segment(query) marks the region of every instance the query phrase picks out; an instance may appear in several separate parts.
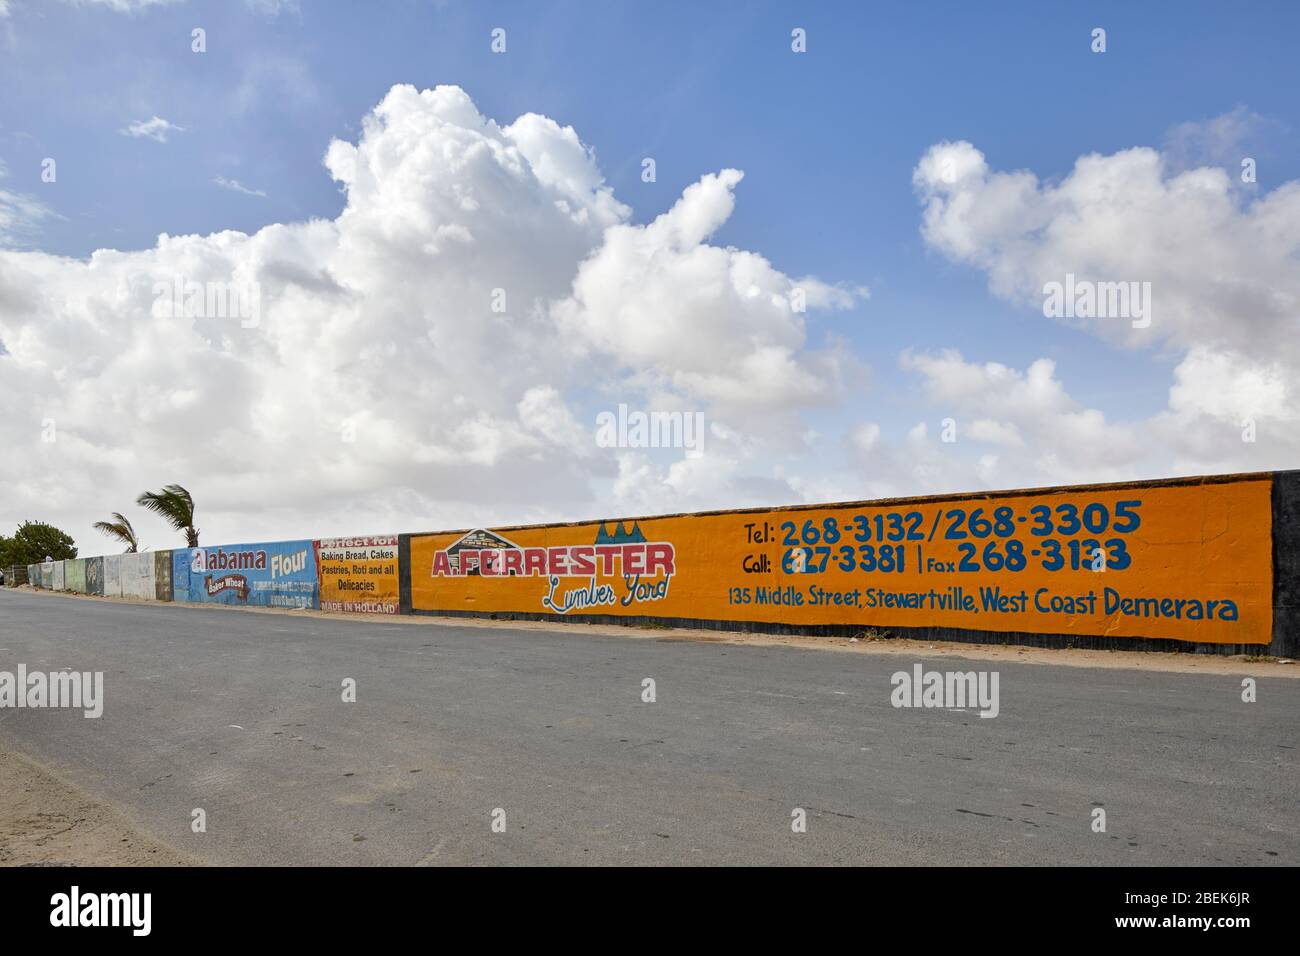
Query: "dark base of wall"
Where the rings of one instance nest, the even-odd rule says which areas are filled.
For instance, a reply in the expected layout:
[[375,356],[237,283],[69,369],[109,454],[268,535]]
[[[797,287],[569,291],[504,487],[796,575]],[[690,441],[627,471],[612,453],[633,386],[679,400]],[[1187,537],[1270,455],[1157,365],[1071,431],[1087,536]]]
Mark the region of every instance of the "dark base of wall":
[[1272,491],[1274,584],[1273,653],[1278,656],[1294,657],[1300,655],[1300,471],[1293,470],[1274,474]]
[[[919,640],[935,640],[988,645],[1015,645],[1064,649],[1069,648],[1150,652],[1261,656],[1274,654],[1269,645],[1194,643],[1170,639],[1136,638],[1088,635],[1043,634],[1020,632],[995,632],[936,627],[891,627],[875,629],[890,636]],[[792,625],[776,622],[751,622],[632,616],[567,614],[562,617],[547,613],[413,610],[406,612],[419,615],[486,619],[621,625],[635,627],[676,627],[718,631],[773,634],[794,636],[807,635],[849,637],[862,635],[870,625]]]

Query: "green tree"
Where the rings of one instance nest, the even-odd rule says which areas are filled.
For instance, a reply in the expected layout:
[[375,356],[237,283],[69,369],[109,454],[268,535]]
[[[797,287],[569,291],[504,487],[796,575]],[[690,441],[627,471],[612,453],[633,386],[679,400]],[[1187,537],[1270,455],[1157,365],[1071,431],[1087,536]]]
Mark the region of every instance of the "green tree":
[[113,521],[100,521],[92,525],[95,529],[127,545],[124,553],[136,553],[140,550],[137,536],[129,520],[120,513],[112,513]]
[[9,538],[0,537],[0,566],[23,565],[42,563],[47,556],[57,560],[74,559],[78,553],[72,537],[58,528],[42,522],[27,521],[19,525],[13,537]]
[[161,492],[145,492],[138,497],[137,504],[163,517],[174,529],[185,533],[188,547],[193,548],[198,547],[199,539],[199,531],[194,526],[194,512],[195,508],[192,497],[187,490],[177,484],[165,485]]

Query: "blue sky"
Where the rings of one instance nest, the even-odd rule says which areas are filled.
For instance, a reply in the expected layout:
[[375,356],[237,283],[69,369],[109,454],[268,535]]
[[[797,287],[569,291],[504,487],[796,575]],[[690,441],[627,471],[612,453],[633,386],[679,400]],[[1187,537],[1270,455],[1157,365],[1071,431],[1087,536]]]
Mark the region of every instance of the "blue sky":
[[[361,118],[393,83],[461,85],[485,114],[504,122],[531,110],[577,128],[617,193],[642,222],[665,210],[699,174],[732,165],[747,172],[736,213],[716,238],[762,252],[785,272],[869,284],[873,298],[827,325],[850,339],[897,350],[940,338],[970,358],[1023,364],[1039,355],[1053,356],[1078,397],[1109,411],[1149,411],[1163,404],[1168,382],[1150,377],[1129,354],[989,299],[982,274],[938,260],[921,242],[910,171],[929,144],[969,139],[999,168],[1030,168],[1043,177],[1066,175],[1079,154],[1161,144],[1172,125],[1214,117],[1240,106],[1281,121],[1291,117],[1300,88],[1294,56],[1300,8],[1290,3],[1258,3],[1244,9],[1223,3],[1133,4],[830,3],[798,7],[783,3],[600,3],[311,2],[272,13],[235,2],[189,2],[123,15],[107,8],[15,0],[9,46],[0,67],[0,153],[11,168],[12,183],[40,195],[40,159],[59,159],[58,213],[32,244],[46,251],[83,257],[96,248],[144,249],[159,235],[255,230],[269,223],[338,215],[344,199],[319,164],[330,137],[355,135]],[[1300,159],[1294,128],[1251,145],[1266,159],[1260,185],[1298,178]],[[185,128],[164,147],[118,134],[129,122],[157,115]],[[211,182],[218,175],[267,193],[266,198],[237,195]],[[808,30],[809,54],[791,56],[789,32],[796,25]],[[488,35],[495,26],[507,29],[507,55],[492,55]],[[1088,47],[1093,26],[1107,28],[1108,52],[1096,56]],[[208,53],[190,52],[190,30],[207,30]],[[658,182],[641,182],[641,159],[656,158]],[[907,387],[893,368],[878,368],[892,388]]]
[[[1300,7],[1290,3],[766,3],[424,2],[172,2],[123,13],[114,3],[11,0],[0,26],[0,158],[9,171],[0,187],[40,199],[53,213],[10,245],[83,259],[97,248],[148,250],[160,235],[205,234],[338,217],[347,198],[321,163],[331,138],[357,142],[363,118],[395,83],[461,86],[484,115],[505,124],[530,111],[575,128],[634,223],[649,223],[703,175],[729,166],[744,170],[734,212],[711,241],[761,252],[781,273],[870,288],[870,296],[847,310],[815,313],[808,320],[809,345],[844,340],[869,363],[867,383],[816,419],[818,430],[844,429],[867,417],[899,435],[920,417],[932,418],[915,375],[898,367],[903,350],[957,349],[969,363],[999,362],[1018,369],[1047,356],[1075,400],[1118,421],[1155,415],[1165,408],[1181,347],[1162,339],[1135,347],[1046,320],[1033,307],[990,293],[987,271],[944,255],[924,239],[913,171],[928,149],[946,141],[972,143],[995,171],[1031,170],[1044,184],[1067,178],[1080,156],[1139,147],[1167,148],[1171,129],[1241,111],[1252,118],[1233,147],[1259,161],[1259,179],[1241,202],[1300,178],[1295,114]],[[162,143],[120,131],[155,115],[181,128]],[[790,30],[807,29],[808,53],[791,54]],[[57,185],[39,180],[44,156],[58,160]],[[488,49],[493,27],[507,30],[506,55]],[[1090,30],[1107,30],[1107,52],[1090,52]],[[192,28],[206,29],[207,53],[190,52]],[[655,158],[657,182],[641,182],[641,160]],[[264,194],[249,195],[216,185],[218,176]],[[1222,158],[1190,156],[1193,165]]]

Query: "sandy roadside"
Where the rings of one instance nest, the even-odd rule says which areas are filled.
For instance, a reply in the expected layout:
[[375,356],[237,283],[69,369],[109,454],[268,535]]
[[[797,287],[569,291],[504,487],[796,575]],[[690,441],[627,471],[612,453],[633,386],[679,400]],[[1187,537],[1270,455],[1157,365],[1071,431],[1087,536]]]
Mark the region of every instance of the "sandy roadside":
[[[384,616],[317,611],[178,604],[168,606],[199,611],[215,609],[223,612],[305,616],[413,626],[443,625],[468,628],[563,631],[641,639],[692,641],[754,646],[788,646],[802,649],[898,656],[911,659],[941,657],[969,660],[1099,668],[1138,669],[1189,673],[1300,678],[1300,663],[1269,657],[1025,647],[1011,644],[991,645],[895,638],[862,640],[814,635],[778,635],[663,627],[629,626],[542,621],[516,621],[424,615]],[[104,601],[156,606],[157,602],[131,598],[110,598],[61,592],[38,591],[25,586],[21,590],[53,599]]]
[[195,865],[197,861],[141,832],[108,802],[97,799],[59,777],[52,770],[26,756],[16,753],[0,742],[0,866],[53,865],[100,866],[174,866]]

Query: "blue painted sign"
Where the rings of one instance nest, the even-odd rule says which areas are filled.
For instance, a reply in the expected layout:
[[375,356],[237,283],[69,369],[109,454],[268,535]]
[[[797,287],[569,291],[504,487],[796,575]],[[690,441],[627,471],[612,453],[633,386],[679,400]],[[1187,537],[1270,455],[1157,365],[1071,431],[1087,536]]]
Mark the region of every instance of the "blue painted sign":
[[177,550],[172,552],[172,587],[174,600],[198,603],[319,609],[319,590],[317,566],[312,540],[248,544]]

